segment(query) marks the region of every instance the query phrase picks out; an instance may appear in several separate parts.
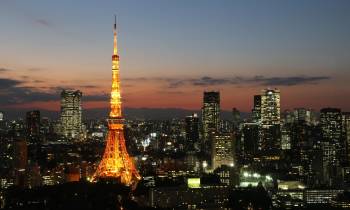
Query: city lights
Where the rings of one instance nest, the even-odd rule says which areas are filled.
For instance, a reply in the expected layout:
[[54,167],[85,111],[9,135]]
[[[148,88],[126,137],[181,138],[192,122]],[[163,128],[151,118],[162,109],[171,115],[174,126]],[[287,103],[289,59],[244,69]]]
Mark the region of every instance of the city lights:
[[349,69],[350,1],[337,0],[329,1],[209,1],[194,0],[121,2],[117,1],[36,1],[1,1],[0,9],[0,209],[85,209],[89,210],[182,209],[273,210],[350,209],[350,73]]

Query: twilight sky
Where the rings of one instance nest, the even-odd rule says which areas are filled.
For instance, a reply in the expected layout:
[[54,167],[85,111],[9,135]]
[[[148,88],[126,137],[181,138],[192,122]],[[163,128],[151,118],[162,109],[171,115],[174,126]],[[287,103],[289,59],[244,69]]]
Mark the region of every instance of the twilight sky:
[[111,80],[111,59],[113,43],[113,14],[118,14],[118,41],[119,47],[123,102],[125,107],[174,108],[201,109],[203,90],[219,90],[221,94],[221,107],[228,110],[236,106],[239,110],[247,111],[251,109],[253,95],[259,93],[261,89],[268,87],[281,89],[282,110],[298,107],[314,108],[318,110],[322,107],[332,106],[341,108],[345,111],[350,111],[350,0],[285,0],[239,0],[176,0],[121,1],[63,0],[58,1],[38,0],[28,1],[0,0],[0,109],[5,110],[9,108],[33,108],[59,110],[59,93],[62,88],[73,88],[82,90],[84,95],[83,102],[84,108],[107,107]]

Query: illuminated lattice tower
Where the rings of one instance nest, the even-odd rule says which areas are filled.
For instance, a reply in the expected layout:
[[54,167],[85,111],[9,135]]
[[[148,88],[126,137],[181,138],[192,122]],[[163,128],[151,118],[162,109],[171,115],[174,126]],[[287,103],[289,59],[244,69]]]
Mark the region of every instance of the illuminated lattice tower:
[[120,88],[119,65],[119,58],[117,50],[117,42],[116,21],[114,27],[114,52],[112,56],[112,83],[111,98],[110,102],[111,110],[109,116],[108,123],[109,129],[106,141],[106,145],[103,157],[92,179],[94,181],[99,180],[97,179],[114,178],[120,180],[120,183],[128,186],[135,187],[137,183],[141,178],[141,177],[135,167],[133,162],[128,153],[126,149],[123,127],[123,119],[121,111],[121,97]]

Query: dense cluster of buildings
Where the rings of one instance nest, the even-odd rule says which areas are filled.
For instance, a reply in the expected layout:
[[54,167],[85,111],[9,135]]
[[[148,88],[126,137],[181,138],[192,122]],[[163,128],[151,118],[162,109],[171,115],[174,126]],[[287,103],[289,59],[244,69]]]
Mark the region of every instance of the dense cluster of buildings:
[[[194,113],[181,119],[158,120],[146,119],[125,119],[125,136],[129,153],[133,156],[134,160],[143,179],[139,184],[149,189],[143,198],[149,206],[163,208],[207,209],[234,204],[231,195],[245,195],[255,189],[264,189],[271,200],[269,206],[287,209],[296,206],[303,208],[312,205],[324,205],[348,208],[350,203],[348,190],[350,182],[350,113],[344,112],[336,108],[323,108],[318,112],[305,108],[298,108],[281,112],[279,89],[266,89],[253,97],[252,113],[248,116],[233,107],[231,118],[222,117],[220,109],[220,92],[204,92],[201,113]],[[0,181],[1,193],[12,187],[35,188],[46,185],[55,185],[75,181],[89,181],[97,166],[103,151],[108,123],[104,120],[83,120],[82,109],[82,92],[73,90],[64,90],[61,94],[61,108],[60,117],[54,120],[41,116],[40,110],[28,111],[23,119],[11,120],[6,119],[6,112],[0,112],[0,156],[1,166]],[[251,200],[245,207],[254,206],[255,201]]]

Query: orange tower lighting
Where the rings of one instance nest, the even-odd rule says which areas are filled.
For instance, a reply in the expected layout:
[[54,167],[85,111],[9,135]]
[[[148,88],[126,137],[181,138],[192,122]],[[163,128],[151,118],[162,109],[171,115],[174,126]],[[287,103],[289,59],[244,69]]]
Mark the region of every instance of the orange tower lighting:
[[106,141],[106,145],[103,157],[93,177],[92,178],[92,182],[102,178],[115,178],[119,180],[121,184],[128,186],[135,187],[141,177],[135,167],[133,162],[128,153],[126,149],[124,134],[124,128],[123,124],[124,120],[122,116],[121,107],[120,79],[119,72],[119,57],[117,49],[117,39],[116,20],[115,16],[114,31],[114,48],[112,58],[112,86],[110,104],[111,111],[110,112],[108,122],[109,129]]

